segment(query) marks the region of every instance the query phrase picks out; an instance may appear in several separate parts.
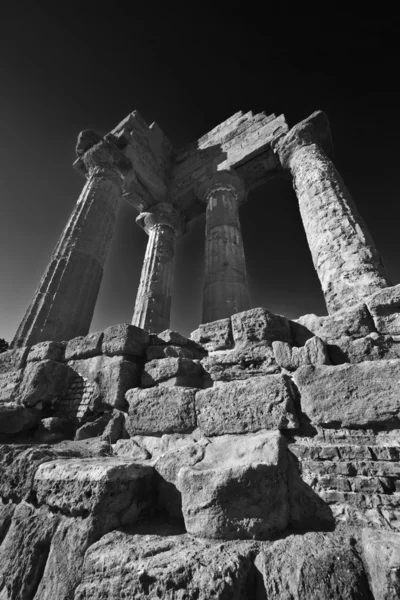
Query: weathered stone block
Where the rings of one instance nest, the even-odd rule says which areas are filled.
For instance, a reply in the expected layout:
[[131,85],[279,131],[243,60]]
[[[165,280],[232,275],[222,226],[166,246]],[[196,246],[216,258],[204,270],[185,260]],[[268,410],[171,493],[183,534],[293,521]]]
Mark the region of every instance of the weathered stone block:
[[368,528],[364,528],[362,532],[362,544],[365,561],[370,577],[371,587],[375,600],[388,600],[398,598],[400,594],[400,534],[387,531],[379,531]]
[[141,461],[142,460],[146,460],[151,458],[150,453],[138,444],[135,440],[131,439],[120,439],[113,445],[113,454],[116,456],[126,457],[132,459]]
[[149,334],[145,331],[133,325],[124,324],[109,327],[104,332],[104,336],[102,346],[102,352],[110,356],[117,355],[123,355],[142,356],[145,354],[149,341]]
[[23,377],[18,389],[18,401],[28,407],[32,407],[41,403],[45,404],[65,395],[71,370],[64,364],[49,360],[36,362],[28,363],[23,373]]
[[129,405],[129,412],[126,422],[126,429],[129,435],[141,434],[148,435],[163,433],[185,432],[196,427],[196,417],[194,404],[195,390],[189,388],[167,387],[157,387],[144,390],[138,389],[128,391],[126,398]]
[[100,356],[87,359],[71,361],[68,364],[69,367],[82,376],[95,383],[98,387],[102,402],[114,408],[117,408],[122,410],[126,408],[125,394],[127,390],[139,385],[138,376],[138,367],[134,362],[127,360],[120,356]]
[[294,405],[294,390],[290,380],[286,375],[270,375],[263,377],[257,377],[244,381],[237,381],[216,385],[211,388],[197,392],[196,398],[196,407],[198,426],[204,435],[221,435],[225,434],[253,432],[263,429],[292,429],[298,426]]
[[9,350],[0,354],[0,375],[9,371],[16,370],[24,368],[26,364],[26,360],[30,349],[29,347],[23,347],[21,348]]
[[232,333],[232,327],[230,318],[226,318],[204,324],[201,324],[198,329],[197,329],[191,333],[191,339],[202,346],[209,351],[225,350],[233,347],[234,343]]
[[191,467],[183,467],[178,473],[178,487],[182,495],[182,506],[187,532],[193,535],[210,538],[235,539],[267,539],[287,527],[289,518],[289,508],[286,475],[286,447],[284,438],[277,432],[260,432],[259,434],[242,436],[224,436],[216,439],[205,448],[204,459]]
[[103,332],[97,332],[88,335],[75,338],[68,341],[65,351],[65,361],[89,358],[103,354],[102,353]]
[[12,402],[18,399],[18,393],[19,385],[22,380],[24,372],[24,369],[17,370],[13,370],[7,371],[0,373],[0,402]]
[[171,358],[157,359],[145,364],[141,379],[141,385],[144,387],[150,387],[169,379],[179,377],[194,378],[198,379],[203,375],[204,371],[201,364],[190,359],[180,358]]
[[253,342],[268,341],[271,345],[274,340],[286,341],[285,342],[291,343],[291,335],[289,321],[284,317],[273,313],[264,308],[257,308],[235,314],[231,318],[233,338],[235,344],[244,344]]
[[28,430],[34,428],[39,422],[41,415],[41,411],[34,408],[26,408],[22,405],[15,402],[0,402],[0,433],[11,434],[17,433],[24,430]]
[[186,348],[179,346],[148,346],[146,353],[146,360],[149,362],[155,359],[161,359],[170,357],[179,358],[186,358],[193,359],[194,355],[192,351]]
[[93,437],[97,437],[101,436],[107,425],[112,417],[112,412],[103,414],[93,421],[90,421],[85,423],[77,429],[75,436],[75,440],[83,440],[88,439]]
[[273,374],[280,372],[280,368],[276,363],[273,351],[268,342],[260,342],[255,344],[241,345],[231,350],[214,352],[202,360],[202,364],[207,374],[215,381],[230,381],[240,379],[246,379],[261,375]]
[[300,368],[294,375],[294,379],[300,391],[302,411],[310,418],[313,423],[323,426],[354,427],[367,427],[384,426],[389,423],[400,425],[400,397],[398,381],[400,380],[400,360],[387,360],[376,362],[365,362],[357,364],[346,364],[334,367],[324,366],[308,366]]
[[295,370],[301,366],[309,364],[317,365],[320,364],[330,364],[330,361],[326,345],[320,338],[314,336],[306,341],[304,346],[300,347],[293,347],[285,342],[275,341],[272,343],[275,359],[279,366],[288,370]]
[[48,417],[41,420],[37,429],[35,432],[35,440],[42,444],[54,443],[59,441],[73,438],[74,432],[74,423],[67,419],[56,417]]
[[367,299],[366,303],[371,314],[376,328],[379,333],[394,335],[400,335],[400,284],[392,287],[388,287],[378,291]]
[[121,600],[121,593],[128,593],[130,597],[138,600],[146,597],[150,599],[177,600],[181,596],[182,600],[236,600],[246,597],[247,584],[252,566],[252,548],[245,542],[226,544],[197,540],[187,535],[175,535],[184,532],[165,526],[160,528],[161,535],[146,535],[126,533],[122,531],[113,531],[91,546],[86,553],[81,582],[75,592],[75,600]]
[[[355,338],[363,337],[375,331],[375,327],[371,316],[365,304],[360,304],[349,308],[343,309],[328,316],[320,317],[313,314],[305,315],[301,317],[294,322],[307,328],[312,334],[319,337],[325,342],[330,343],[342,337],[347,336]],[[300,335],[300,339],[295,339],[294,344],[299,345],[304,345],[304,335],[301,335],[300,327],[291,329]]]
[[46,360],[51,360],[61,362],[64,358],[64,354],[66,346],[66,342],[62,342],[46,341],[47,342],[42,342],[31,347],[27,357],[27,362],[41,361]]
[[132,523],[136,520],[142,510],[153,501],[153,468],[135,464],[129,460],[113,457],[106,458],[70,459],[61,459],[39,465],[34,478],[34,486],[37,496],[37,501],[70,516],[83,516],[88,515],[97,516],[116,525]]

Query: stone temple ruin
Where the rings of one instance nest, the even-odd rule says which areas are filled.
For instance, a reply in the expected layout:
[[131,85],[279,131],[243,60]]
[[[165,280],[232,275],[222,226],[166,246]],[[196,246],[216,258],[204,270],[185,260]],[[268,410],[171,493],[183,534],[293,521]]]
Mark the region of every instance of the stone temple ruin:
[[[331,159],[331,139],[327,118],[321,111],[289,129],[283,116],[238,113],[177,153],[155,122],[149,127],[136,111],[104,137],[86,130],[78,136],[76,168],[88,179],[8,352],[0,354],[0,600],[86,600],[131,598],[268,600],[387,599],[400,598],[400,287],[389,282],[378,251]],[[306,315],[294,321],[250,305],[238,209],[250,190],[287,170],[291,174],[310,250],[326,301],[328,316]],[[88,333],[119,206],[123,198],[138,210],[137,222],[149,235],[132,323],[112,326],[102,332]],[[204,293],[202,322],[189,339],[169,329],[175,240],[188,230],[189,221],[206,212]]]

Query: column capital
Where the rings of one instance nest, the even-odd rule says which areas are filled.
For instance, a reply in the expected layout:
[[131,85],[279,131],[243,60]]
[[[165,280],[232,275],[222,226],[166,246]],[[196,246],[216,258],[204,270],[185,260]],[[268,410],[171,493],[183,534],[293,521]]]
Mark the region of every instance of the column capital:
[[316,111],[307,118],[296,125],[287,133],[277,138],[271,142],[271,146],[274,153],[278,155],[282,168],[290,168],[290,162],[296,151],[305,146],[318,145],[329,155],[332,150],[332,144],[329,124],[328,119],[325,113],[321,111]]
[[158,225],[162,225],[167,226],[173,230],[176,237],[181,237],[186,231],[186,223],[182,213],[171,204],[164,202],[152,206],[150,211],[140,213],[136,219],[136,223],[149,234],[152,229]]
[[218,192],[225,192],[234,196],[239,205],[245,201],[247,194],[245,186],[243,181],[236,173],[227,171],[221,171],[216,173],[210,178],[198,184],[195,188],[195,193],[200,200],[206,202]]
[[95,132],[89,130],[85,130],[79,133],[76,149],[77,159],[74,163],[74,167],[87,178],[96,174],[120,182],[132,172],[132,165],[130,160],[126,157],[124,153],[115,143],[112,135],[107,135],[104,138]]

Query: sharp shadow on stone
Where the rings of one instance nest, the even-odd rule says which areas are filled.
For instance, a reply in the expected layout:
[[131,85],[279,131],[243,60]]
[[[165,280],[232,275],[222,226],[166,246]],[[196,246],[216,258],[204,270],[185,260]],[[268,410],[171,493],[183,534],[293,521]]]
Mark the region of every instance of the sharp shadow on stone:
[[183,518],[171,517],[166,511],[158,510],[150,510],[144,511],[138,521],[133,524],[119,529],[129,535],[155,535],[165,537],[183,535],[187,533]]

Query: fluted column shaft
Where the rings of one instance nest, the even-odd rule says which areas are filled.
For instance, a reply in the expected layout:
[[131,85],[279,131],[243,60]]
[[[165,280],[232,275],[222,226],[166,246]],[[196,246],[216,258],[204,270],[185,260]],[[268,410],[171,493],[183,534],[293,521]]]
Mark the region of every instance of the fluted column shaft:
[[102,278],[104,265],[112,238],[121,196],[121,173],[116,164],[116,158],[125,163],[124,157],[119,156],[120,151],[102,142],[96,150],[88,152],[86,168],[88,179],[69,220],[57,244],[50,261],[13,341],[13,347],[35,344],[45,340],[60,341],[87,334],[90,326]]
[[137,219],[138,223],[149,235],[135,306],[132,324],[154,333],[158,333],[169,328],[173,285],[174,260],[176,239],[184,233],[185,227],[181,214],[168,203],[159,203],[149,212],[141,213]]
[[325,114],[318,112],[296,126],[286,135],[276,142],[275,149],[279,156],[282,166],[289,169],[293,177],[294,188],[298,198],[300,211],[313,261],[324,294],[328,312],[331,313],[362,301],[377,290],[390,285],[381,258],[367,227],[334,165],[325,152],[324,147],[330,148],[329,128]]
[[211,179],[201,184],[197,191],[200,198],[207,202],[206,217],[205,264],[205,275],[202,323],[209,322],[230,316],[236,313],[249,309],[250,303],[246,272],[245,257],[239,218],[239,205],[244,199],[246,195],[242,181],[236,176],[229,173],[220,172]]

